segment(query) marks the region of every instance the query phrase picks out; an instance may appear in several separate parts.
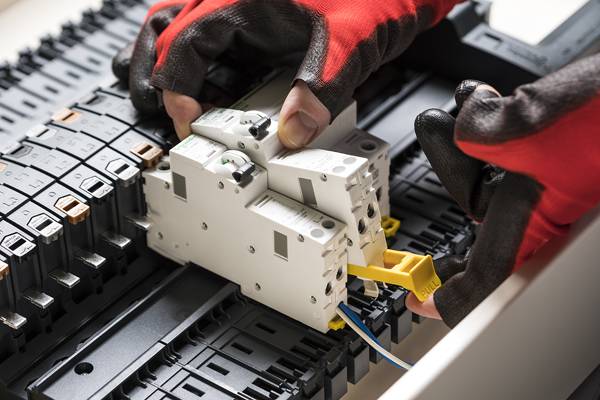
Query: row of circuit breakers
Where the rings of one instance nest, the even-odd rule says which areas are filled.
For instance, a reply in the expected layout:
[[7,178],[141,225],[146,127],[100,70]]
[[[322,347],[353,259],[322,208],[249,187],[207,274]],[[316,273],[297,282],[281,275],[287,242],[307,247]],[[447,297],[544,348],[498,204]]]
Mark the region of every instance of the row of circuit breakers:
[[[143,186],[149,178],[161,184],[160,164],[149,174],[143,173],[178,142],[168,120],[163,116],[141,117],[130,104],[127,91],[110,74],[111,59],[118,50],[134,40],[151,2],[138,0],[105,0],[100,10],[86,12],[78,24],[65,24],[59,37],[43,39],[38,49],[22,51],[16,64],[0,66],[0,399],[338,399],[346,393],[348,382],[356,383],[369,372],[369,362],[378,362],[382,359],[350,330],[321,333],[245,297],[239,287],[199,267],[179,267],[148,248],[148,208]],[[418,146],[412,145],[392,160],[389,185],[390,215],[401,222],[399,230],[387,238],[388,248],[438,256],[465,253],[475,234],[471,222],[448,197]],[[377,299],[365,295],[362,281],[349,277],[346,287],[348,305],[359,314],[385,347],[402,340],[411,330],[412,317],[403,304],[407,292],[399,287],[379,285]],[[210,69],[204,91],[208,101],[226,107],[260,85],[268,74],[260,67],[242,74],[224,60]],[[359,119],[378,102],[368,96],[358,103]],[[238,229],[233,221],[226,227],[235,242]]]

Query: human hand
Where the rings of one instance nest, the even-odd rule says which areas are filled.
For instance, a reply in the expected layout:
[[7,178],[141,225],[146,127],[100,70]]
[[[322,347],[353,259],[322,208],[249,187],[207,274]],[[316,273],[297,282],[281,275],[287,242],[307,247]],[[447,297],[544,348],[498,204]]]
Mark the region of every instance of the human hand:
[[457,89],[456,100],[460,110],[456,120],[443,110],[428,110],[417,117],[415,127],[418,139],[440,180],[463,209],[475,219],[483,222],[475,243],[467,257],[446,257],[434,262],[443,284],[433,295],[436,308],[443,319],[449,326],[454,326],[536,251],[555,236],[563,234],[571,223],[600,202],[600,71],[600,54],[579,61],[536,82],[517,88],[513,95],[502,97],[491,87],[475,81],[465,81]]
[[411,291],[406,299],[406,306],[408,310],[420,316],[432,319],[436,319],[441,320],[442,318],[439,313],[436,306],[434,301],[433,296],[428,297],[424,302],[420,302],[415,295]]
[[398,55],[409,45],[417,33],[440,20],[459,0],[395,0],[382,2],[333,0],[329,1],[309,0],[289,0],[274,2],[259,0],[168,0],[156,4],[150,11],[134,47],[125,50],[114,60],[114,71],[121,79],[128,79],[133,103],[141,112],[152,113],[159,111],[161,100],[167,112],[173,120],[178,135],[181,139],[190,134],[190,123],[202,113],[199,95],[207,68],[218,56],[235,46],[246,64],[263,63],[278,66],[295,59],[299,67],[293,86],[282,107],[279,123],[279,137],[287,148],[301,148],[316,138],[337,114],[350,103],[354,90],[380,65]]

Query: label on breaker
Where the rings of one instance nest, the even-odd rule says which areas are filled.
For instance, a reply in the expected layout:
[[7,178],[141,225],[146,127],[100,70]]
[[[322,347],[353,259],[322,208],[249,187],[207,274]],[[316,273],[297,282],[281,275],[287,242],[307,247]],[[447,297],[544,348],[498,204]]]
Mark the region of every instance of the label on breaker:
[[301,152],[287,153],[273,162],[275,163],[285,165],[301,169],[328,174],[332,174],[346,177],[356,173],[362,165],[366,163],[366,159],[347,155],[339,153],[317,149],[306,149]]
[[318,242],[325,243],[340,232],[346,226],[341,223],[330,218],[314,210],[283,196],[280,196],[273,192],[265,194],[259,201],[254,203],[250,208],[250,210],[291,230],[305,235],[309,235]]
[[242,113],[241,111],[237,110],[221,108],[214,108],[204,114],[193,123],[194,127],[202,129],[203,128],[207,128],[221,130],[226,130],[231,125],[239,123],[239,118]]
[[197,135],[190,135],[175,147],[171,151],[171,152],[193,160],[205,166],[209,163],[214,156],[220,154],[226,150],[225,146],[213,141]]

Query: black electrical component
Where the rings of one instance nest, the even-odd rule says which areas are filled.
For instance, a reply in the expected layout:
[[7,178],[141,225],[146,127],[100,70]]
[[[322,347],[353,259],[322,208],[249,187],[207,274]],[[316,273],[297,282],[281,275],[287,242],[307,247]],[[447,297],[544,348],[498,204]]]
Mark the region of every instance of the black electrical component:
[[268,132],[268,128],[270,127],[271,123],[271,119],[265,116],[254,123],[250,126],[249,131],[254,138],[258,140],[262,140],[266,136]]
[[241,166],[236,170],[232,174],[233,179],[234,178],[237,183],[242,184],[246,184],[252,177],[251,175],[256,169],[255,163],[249,162]]

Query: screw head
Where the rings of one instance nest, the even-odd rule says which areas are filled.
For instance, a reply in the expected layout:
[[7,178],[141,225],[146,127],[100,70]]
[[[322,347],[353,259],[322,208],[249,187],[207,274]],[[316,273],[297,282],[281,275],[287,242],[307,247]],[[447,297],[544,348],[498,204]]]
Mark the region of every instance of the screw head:
[[325,181],[323,182],[327,181],[327,176],[326,174],[322,174],[320,177],[322,181]]
[[207,230],[208,229],[208,225],[204,222],[203,221],[202,225],[201,225],[203,230]]
[[255,289],[258,291],[262,290],[261,289],[261,287],[259,283],[255,283]]
[[256,250],[255,250],[254,246],[250,245],[248,248],[248,251],[252,254],[254,254]]
[[348,238],[347,241],[347,243],[348,247],[352,247],[353,246],[353,242],[352,240]]
[[238,147],[241,149],[245,149],[245,147],[246,147],[244,143],[240,141],[239,143],[238,141]]
[[305,240],[303,235],[299,234],[297,238],[299,242],[304,242],[304,240]]
[[315,296],[311,296],[310,298],[310,302],[313,304],[316,304],[317,300]]
[[167,190],[170,188],[170,184],[168,182],[164,182],[164,189],[168,189]]
[[219,189],[223,189],[224,187],[224,183],[220,181],[218,183],[218,187]]

